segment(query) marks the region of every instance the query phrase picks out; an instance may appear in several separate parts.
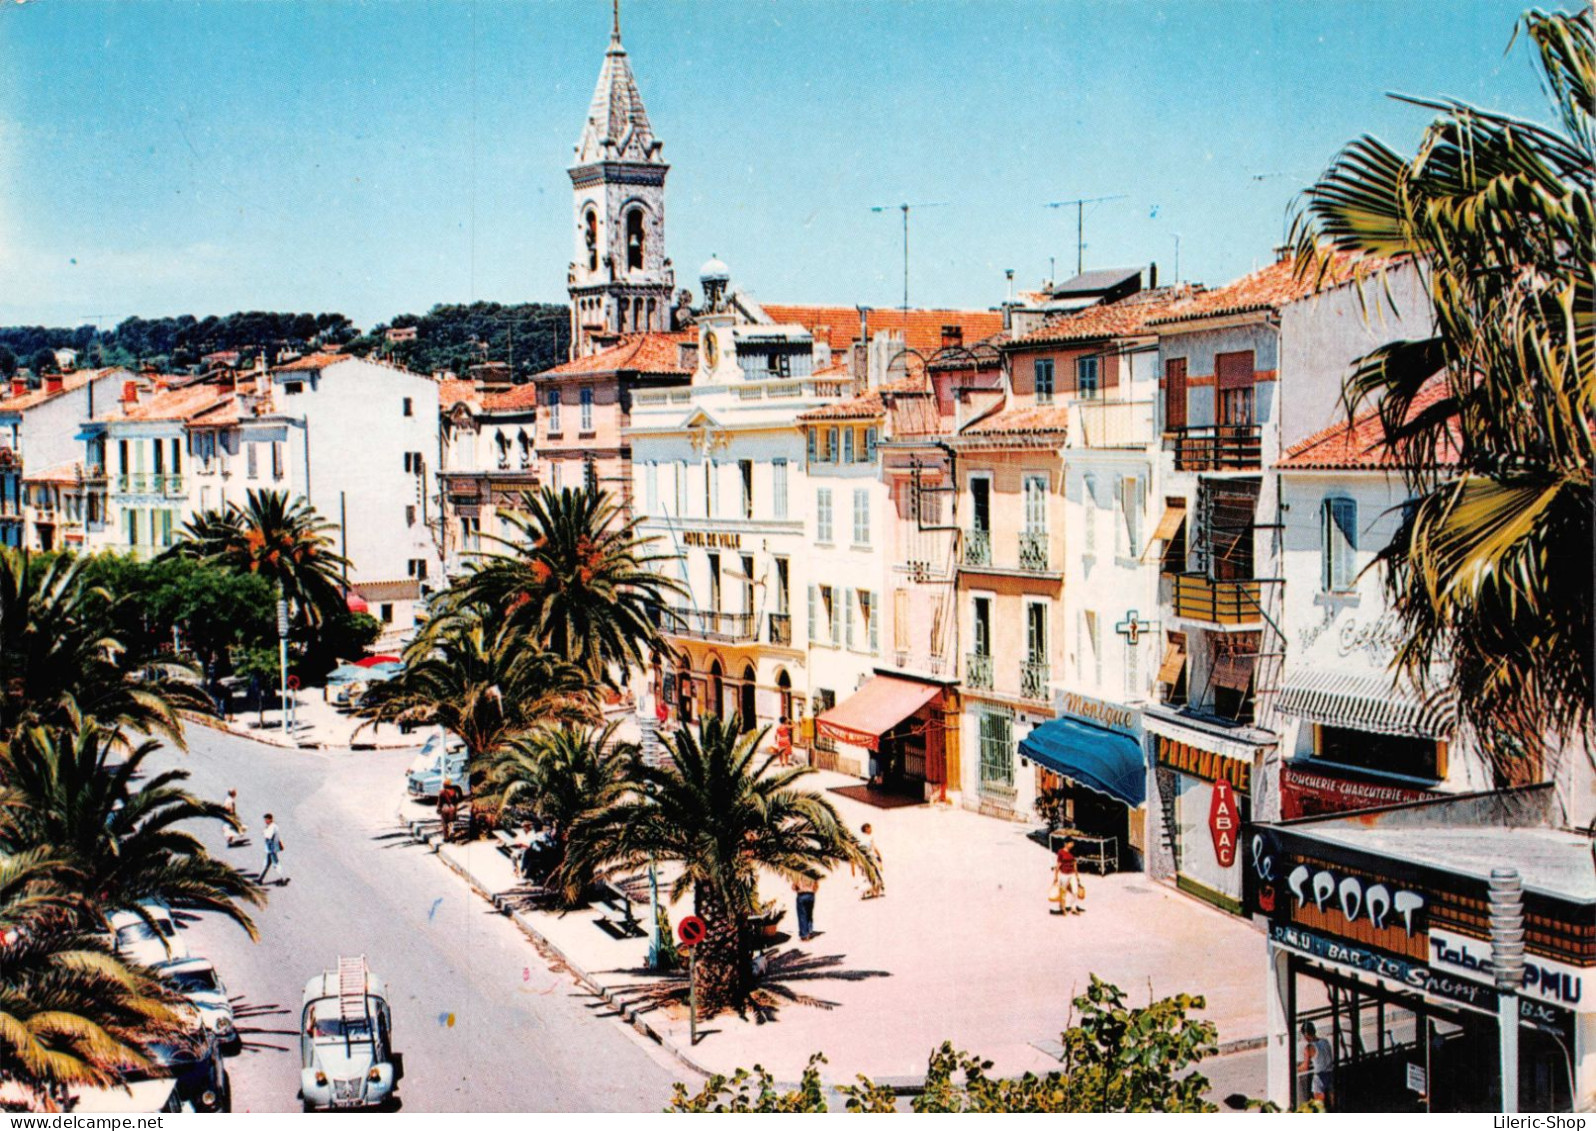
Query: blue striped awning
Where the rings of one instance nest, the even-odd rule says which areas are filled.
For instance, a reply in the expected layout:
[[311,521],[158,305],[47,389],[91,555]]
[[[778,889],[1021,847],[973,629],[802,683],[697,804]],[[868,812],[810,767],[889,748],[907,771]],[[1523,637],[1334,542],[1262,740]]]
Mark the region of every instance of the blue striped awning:
[[1450,694],[1442,693],[1426,698],[1392,675],[1352,673],[1329,668],[1309,668],[1288,672],[1277,703],[1280,712],[1317,724],[1384,734],[1440,740],[1448,739],[1456,723],[1456,702]]
[[1146,801],[1146,771],[1141,743],[1128,735],[1104,729],[1070,717],[1060,717],[1040,724],[1018,742],[1020,753],[1054,772],[1115,798],[1133,808],[1141,806]]

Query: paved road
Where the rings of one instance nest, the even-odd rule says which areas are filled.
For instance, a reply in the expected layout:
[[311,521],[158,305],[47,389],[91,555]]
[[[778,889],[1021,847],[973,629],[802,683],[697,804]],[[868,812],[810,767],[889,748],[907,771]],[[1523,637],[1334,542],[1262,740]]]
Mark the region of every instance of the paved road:
[[192,950],[213,959],[236,1001],[245,1048],[229,1061],[236,1111],[298,1111],[297,1021],[303,982],[344,954],[364,954],[391,992],[396,1049],[404,1054],[406,1076],[399,1089],[405,1111],[659,1111],[668,1100],[671,1081],[690,1075],[658,1048],[606,1015],[602,1004],[542,961],[522,933],[471,892],[436,859],[401,836],[395,818],[395,782],[411,758],[411,751],[297,751],[277,749],[194,725],[189,728],[190,754],[169,757],[191,771],[195,792],[219,800],[233,786],[255,843],[227,850],[218,833],[206,835],[214,850],[251,869],[260,867],[259,815],[270,809],[281,829],[292,883],[271,889],[269,905],[256,913],[260,943],[220,917],[204,916],[187,930]]

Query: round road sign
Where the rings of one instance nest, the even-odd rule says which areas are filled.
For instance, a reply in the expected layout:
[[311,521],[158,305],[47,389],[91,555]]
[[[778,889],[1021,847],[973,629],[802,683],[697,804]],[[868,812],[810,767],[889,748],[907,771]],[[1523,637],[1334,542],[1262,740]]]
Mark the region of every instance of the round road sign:
[[677,925],[677,932],[680,943],[685,947],[691,948],[703,940],[707,932],[706,926],[703,920],[694,914],[683,918]]
[[300,680],[298,676],[292,674],[287,677],[287,687],[291,690],[296,690],[300,689]]

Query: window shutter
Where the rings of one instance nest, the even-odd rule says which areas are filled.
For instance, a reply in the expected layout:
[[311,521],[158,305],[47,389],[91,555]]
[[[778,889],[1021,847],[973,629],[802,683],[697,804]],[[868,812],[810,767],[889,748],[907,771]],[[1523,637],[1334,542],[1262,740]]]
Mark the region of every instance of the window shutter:
[[855,590],[851,587],[846,590],[845,607],[845,644],[851,650],[854,646],[855,596]]
[[901,587],[894,590],[894,630],[893,637],[895,651],[906,651],[908,647],[908,627],[909,603],[907,590]]
[[872,654],[878,654],[880,649],[879,644],[879,633],[880,611],[876,606],[873,592],[867,594],[869,611],[869,649]]
[[830,608],[830,638],[832,646],[838,646],[841,642],[841,626],[840,622],[843,614],[844,604],[834,596]]
[[1183,358],[1170,358],[1165,365],[1165,417],[1164,426],[1167,432],[1187,428],[1187,360]]
[[817,450],[818,430],[814,429],[810,429],[807,434],[807,458],[810,463],[817,462]]
[[877,454],[877,447],[879,440],[878,429],[873,426],[867,429],[866,436],[866,445],[867,459],[871,462],[875,461]]
[[841,462],[850,463],[854,461],[854,430],[850,427],[842,430],[842,453]]
[[811,584],[808,588],[808,639],[813,643],[817,638],[817,587]]

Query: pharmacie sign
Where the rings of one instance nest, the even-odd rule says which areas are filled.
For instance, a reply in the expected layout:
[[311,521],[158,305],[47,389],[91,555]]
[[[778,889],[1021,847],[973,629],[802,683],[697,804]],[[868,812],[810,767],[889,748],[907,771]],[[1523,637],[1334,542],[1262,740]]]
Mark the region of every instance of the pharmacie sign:
[[[1593,971],[1533,954],[1526,954],[1522,993],[1529,998],[1581,1011],[1596,1010],[1596,1002],[1584,1001],[1583,978]],[[1449,972],[1472,980],[1495,983],[1489,942],[1432,926],[1429,932],[1430,964],[1436,970]]]

